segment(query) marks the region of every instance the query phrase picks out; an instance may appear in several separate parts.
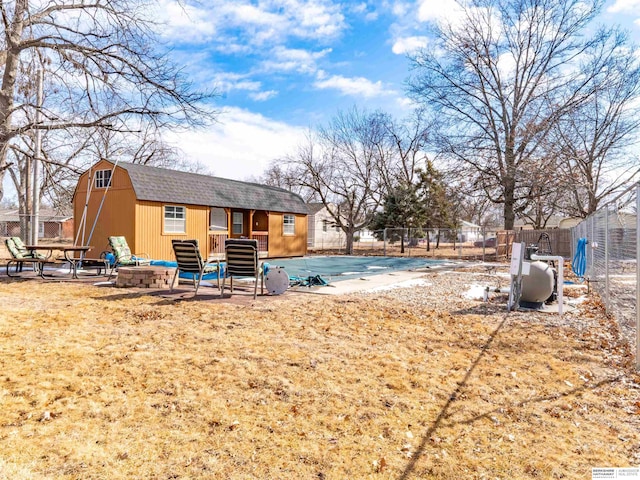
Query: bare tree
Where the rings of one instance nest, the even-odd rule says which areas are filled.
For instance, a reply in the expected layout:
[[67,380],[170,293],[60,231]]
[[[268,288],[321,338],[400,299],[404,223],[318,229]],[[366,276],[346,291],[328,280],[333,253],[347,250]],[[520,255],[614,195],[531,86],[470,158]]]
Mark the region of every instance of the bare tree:
[[[263,174],[259,177],[252,180],[258,183],[285,189],[297,194],[301,196],[307,203],[312,202],[318,202],[319,200],[315,191],[304,185],[300,180],[302,177],[301,167],[297,161],[295,155],[290,155],[285,157],[272,160]],[[299,147],[298,151],[301,155],[305,147]],[[309,133],[306,138],[311,138],[313,134]]]
[[387,139],[387,143],[385,147],[385,154],[381,156],[380,172],[388,191],[392,191],[399,186],[415,184],[418,179],[418,171],[427,168],[428,158],[426,152],[430,140],[429,131],[435,122],[429,121],[422,108],[414,111],[410,117],[402,121],[398,121],[388,115],[384,116]]
[[[459,3],[462,14],[459,21],[444,21],[434,26],[435,41],[412,58],[415,74],[410,81],[410,92],[440,117],[439,149],[451,158],[464,164],[469,171],[480,178],[479,184],[495,203],[503,204],[504,228],[513,228],[516,211],[529,201],[531,193],[529,175],[544,155],[541,149],[550,131],[559,121],[593,93],[591,79],[603,67],[605,58],[581,70],[579,62],[581,57],[598,38],[583,41],[584,31],[599,11],[601,3],[595,0],[479,0]],[[597,36],[612,34],[601,30]]]
[[553,129],[549,149],[559,161],[559,173],[569,198],[562,205],[564,213],[583,218],[596,211],[602,201],[622,190],[625,185],[635,180],[640,174],[637,156],[629,149],[638,142],[637,133],[640,123],[640,68],[637,49],[629,46],[626,33],[614,30],[608,35],[603,35],[586,53],[586,59],[591,64],[604,66],[591,80],[592,92],[588,99],[569,115],[565,116]]
[[517,211],[519,217],[527,221],[532,225],[534,229],[544,229],[553,216],[560,213],[568,197],[565,183],[557,171],[557,163],[555,158],[551,159],[540,159],[538,167],[530,171],[527,180],[527,195],[530,199],[527,203],[522,205]]
[[[67,2],[15,0],[0,2],[3,31],[0,40],[0,70],[2,74],[0,88],[0,200],[3,194],[2,180],[9,164],[9,150],[19,144],[26,134],[35,130],[48,131],[97,127],[124,132],[132,130],[128,124],[132,116],[145,117],[146,121],[155,125],[200,123],[214,114],[202,105],[212,95],[192,91],[191,86],[182,76],[179,69],[170,63],[166,52],[162,52],[154,35],[151,4],[142,0],[82,0]],[[26,95],[20,102],[19,89],[29,71],[24,65],[37,61],[47,72],[48,85],[44,105],[37,105]],[[30,111],[39,110],[42,120],[37,122]]]
[[297,152],[289,157],[288,167],[299,175],[298,180],[300,185],[314,192],[319,201],[323,203],[335,223],[346,235],[346,253],[352,253],[355,233],[368,226],[385,193],[380,167],[387,152],[388,139],[383,115],[379,112],[370,113],[353,108],[347,112],[340,112],[325,126],[320,128],[316,134],[310,132],[305,143],[299,146]]

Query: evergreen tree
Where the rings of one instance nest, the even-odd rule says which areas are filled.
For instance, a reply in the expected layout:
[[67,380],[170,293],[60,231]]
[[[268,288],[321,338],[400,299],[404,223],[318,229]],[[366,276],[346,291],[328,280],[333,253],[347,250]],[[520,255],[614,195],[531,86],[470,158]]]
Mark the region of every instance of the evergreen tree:
[[380,239],[384,238],[384,234],[379,232],[387,228],[398,229],[402,229],[400,232],[392,230],[391,234],[385,238],[393,242],[400,240],[401,244],[401,253],[404,253],[404,249],[405,229],[413,227],[421,227],[424,221],[426,213],[423,202],[419,199],[417,186],[409,183],[405,183],[397,186],[386,195],[383,204],[383,210],[376,213],[370,225],[371,229],[376,231],[376,237]]

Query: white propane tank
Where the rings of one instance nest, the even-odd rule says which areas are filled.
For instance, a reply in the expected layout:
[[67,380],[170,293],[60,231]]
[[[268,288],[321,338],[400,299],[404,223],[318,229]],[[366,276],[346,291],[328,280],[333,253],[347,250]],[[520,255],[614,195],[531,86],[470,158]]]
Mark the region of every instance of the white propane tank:
[[535,261],[530,263],[530,271],[528,275],[522,277],[522,286],[521,290],[520,301],[535,303],[543,303],[550,297],[554,289],[554,272],[551,266],[547,263],[540,261]]

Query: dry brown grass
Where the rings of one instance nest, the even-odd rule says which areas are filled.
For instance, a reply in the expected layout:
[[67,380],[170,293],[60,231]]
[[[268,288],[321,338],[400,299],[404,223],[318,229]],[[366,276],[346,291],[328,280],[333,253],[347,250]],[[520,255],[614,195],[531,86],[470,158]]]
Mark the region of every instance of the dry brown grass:
[[0,280],[0,363],[0,479],[126,479],[130,478],[319,479],[467,479],[590,478],[591,467],[637,465],[639,398],[627,345],[619,342],[615,327],[593,300],[560,322],[550,315],[505,312],[502,297],[485,304],[455,294],[471,282],[490,281],[488,275],[449,273],[429,276],[450,290],[430,298],[430,287],[337,297],[294,294],[260,298],[242,305],[199,300],[178,302],[138,292],[79,284]]

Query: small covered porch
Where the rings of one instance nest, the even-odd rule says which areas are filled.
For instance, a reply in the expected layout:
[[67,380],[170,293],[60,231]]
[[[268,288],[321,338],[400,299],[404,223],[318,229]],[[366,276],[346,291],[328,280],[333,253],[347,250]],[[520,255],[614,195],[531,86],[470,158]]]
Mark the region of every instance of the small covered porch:
[[208,248],[209,258],[222,258],[225,254],[224,246],[227,239],[232,238],[246,238],[258,240],[258,252],[260,257],[267,257],[269,253],[269,212],[264,210],[235,209],[235,208],[212,208],[210,210],[209,237]]

